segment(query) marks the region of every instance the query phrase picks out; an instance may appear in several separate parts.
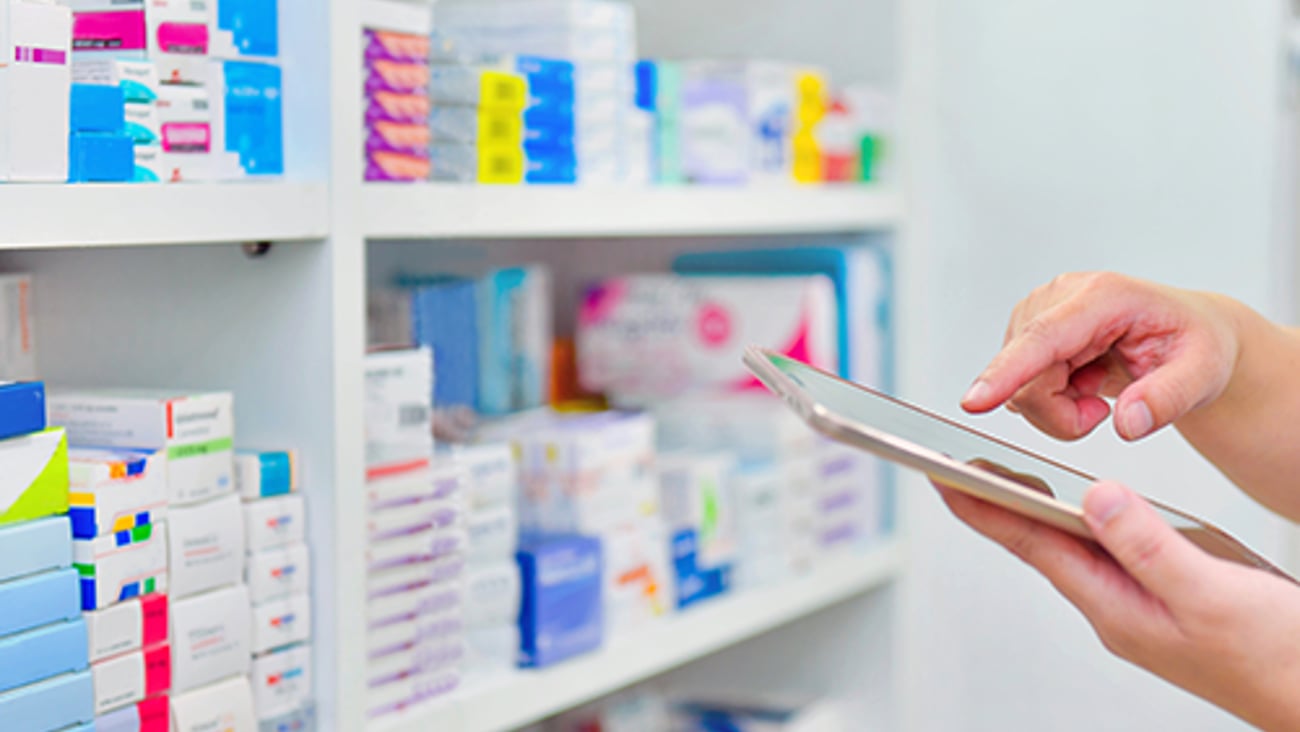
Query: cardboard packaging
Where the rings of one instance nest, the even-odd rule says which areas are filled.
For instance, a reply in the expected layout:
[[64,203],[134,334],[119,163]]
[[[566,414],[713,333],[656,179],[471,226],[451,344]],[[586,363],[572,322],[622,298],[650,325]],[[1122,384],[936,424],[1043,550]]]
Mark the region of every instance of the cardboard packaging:
[[72,566],[71,526],[67,516],[56,516],[15,524],[0,526],[0,581],[7,581],[44,571]]
[[237,490],[243,500],[250,501],[298,492],[300,485],[300,472],[299,459],[295,450],[258,452],[248,451],[236,451],[234,461],[234,473]]
[[173,656],[172,688],[177,694],[188,691],[227,677],[248,673],[252,632],[248,591],[244,586],[238,585],[173,602],[171,610],[171,641]]
[[143,390],[70,391],[53,392],[47,396],[50,421],[67,428],[72,441],[80,445],[163,450],[167,455],[168,495],[171,505],[185,505],[200,502],[233,492],[232,435],[233,423],[231,395],[227,392],[214,392],[189,395]]
[[102,450],[72,447],[68,452],[70,481],[69,512],[75,538],[88,539],[121,531],[128,531],[138,526],[166,520],[167,488],[166,465],[162,453],[155,451]]
[[130,530],[91,539],[73,539],[73,562],[81,577],[82,608],[86,611],[96,610],[146,594],[166,592],[168,574],[167,523],[140,525]]
[[43,431],[0,441],[0,463],[7,468],[0,472],[0,525],[67,513],[68,509],[68,485],[67,440],[63,428],[49,428]]
[[173,598],[177,599],[241,582],[243,577],[245,548],[244,521],[239,498],[232,494],[205,503],[171,509],[169,524],[170,591]]
[[[45,388],[43,382],[8,382],[0,381],[0,441],[45,430],[47,426],[45,412]],[[3,278],[0,275],[0,290],[4,289]]]
[[257,732],[257,724],[253,706],[252,691],[247,677],[241,675],[197,689],[174,695],[171,704],[173,732],[207,732],[220,729],[224,732]]
[[70,105],[72,14],[66,6],[41,0],[5,0],[0,6],[0,76],[0,182],[63,182],[67,179]]
[[51,624],[32,630],[0,638],[0,691],[7,691],[55,676],[85,669],[88,665],[85,622],[79,619]]
[[84,614],[88,632],[90,662],[95,663],[107,658],[147,648],[167,641],[169,628],[169,600],[166,594],[151,594],[103,609]]
[[0,693],[0,718],[13,729],[30,730],[59,730],[93,722],[94,716],[94,696],[92,676],[88,669],[76,673],[60,675],[43,681]]
[[5,609],[0,615],[0,637],[27,631],[55,622],[75,620],[81,618],[79,581],[76,570],[66,568],[30,575],[0,583],[0,607]]
[[32,309],[33,305],[32,296],[33,287],[31,274],[0,274],[0,380],[24,381],[29,382],[36,380],[36,345]]

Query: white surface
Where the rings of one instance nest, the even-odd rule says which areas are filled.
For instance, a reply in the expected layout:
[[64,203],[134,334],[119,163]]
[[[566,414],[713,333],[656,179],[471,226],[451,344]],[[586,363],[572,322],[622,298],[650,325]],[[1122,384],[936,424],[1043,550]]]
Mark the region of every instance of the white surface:
[[[918,3],[911,58],[932,70],[913,106],[914,133],[908,144],[914,184],[907,190],[911,228],[904,249],[911,260],[904,287],[906,392],[951,415],[962,392],[999,346],[1010,310],[1018,299],[1063,270],[1113,268],[1177,284],[1222,290],[1261,307],[1271,305],[1275,256],[1271,216],[1273,171],[1282,161],[1273,147],[1281,92],[1280,2],[1227,5],[1206,0],[1051,4],[963,1]],[[914,480],[902,487],[915,551],[908,575],[908,730],[1239,729],[1237,720],[1107,654],[1082,618],[1038,576],[949,517],[931,490]],[[1135,446],[1123,446],[1108,427],[1075,447],[1047,441],[1007,414],[977,424],[1215,520],[1270,557],[1282,558],[1282,524],[1238,493],[1171,433]]]
[[363,189],[365,233],[370,239],[639,236],[861,231],[894,227],[902,217],[902,201],[894,192],[873,186],[774,186],[769,188],[675,187],[476,186],[445,184],[370,184]]
[[0,185],[0,248],[19,249],[121,245],[300,240],[323,238],[328,231],[327,188],[324,184],[244,182],[147,185],[142,184]]
[[518,672],[486,688],[466,692],[411,709],[398,716],[373,722],[369,729],[385,732],[443,729],[464,732],[492,732],[513,729],[677,667],[884,586],[896,578],[902,569],[903,549],[890,543],[861,556],[840,558],[788,583],[737,594],[701,605],[627,637],[615,640],[597,651],[543,670]]

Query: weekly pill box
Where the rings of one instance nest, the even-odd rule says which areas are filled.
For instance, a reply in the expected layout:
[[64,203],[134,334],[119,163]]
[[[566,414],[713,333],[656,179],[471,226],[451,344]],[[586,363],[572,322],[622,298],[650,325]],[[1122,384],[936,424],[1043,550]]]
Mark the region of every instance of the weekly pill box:
[[29,631],[0,638],[0,691],[7,691],[60,674],[83,670],[88,666],[87,655],[86,630],[84,622],[79,618],[75,620],[59,622]]
[[0,524],[12,523],[66,513],[68,509],[68,483],[67,440],[64,430],[58,427],[0,441],[0,464],[6,467],[0,474]]
[[155,645],[167,641],[169,625],[169,600],[166,594],[150,594],[103,609],[84,614],[88,634],[90,663],[94,663],[103,659]]
[[6,729],[21,730],[58,730],[92,722],[94,697],[92,676],[89,669],[75,673],[65,674],[0,694],[0,720],[4,720]]
[[69,492],[69,515],[75,537],[88,539],[165,520],[167,503],[166,467],[162,453],[155,451],[106,450],[74,447],[68,449],[70,487]]
[[45,401],[45,388],[42,382],[0,382],[0,440],[42,431],[46,428]]
[[252,691],[247,677],[240,675],[202,688],[173,695],[171,702],[173,732],[211,732],[215,730],[234,732],[253,732],[257,727],[253,704]]
[[240,585],[173,601],[170,614],[173,674],[172,685],[175,693],[187,691],[229,676],[248,673],[252,631],[248,590]]
[[0,527],[0,581],[6,581],[31,574],[72,565],[71,527],[67,516],[56,516]]
[[65,568],[27,576],[0,583],[0,636],[6,636],[60,621],[74,620],[80,617],[80,597],[79,580],[76,570]]
[[238,496],[231,494],[205,503],[172,509],[168,525],[170,572],[169,586],[172,597],[177,599],[240,582],[243,578],[245,547],[243,514]]
[[311,668],[311,646],[303,644],[270,653],[253,660],[251,680],[255,705],[259,721],[263,721],[288,714],[310,702],[312,689]]
[[214,392],[189,395],[166,392],[125,390],[59,391],[46,394],[50,421],[68,428],[69,438],[76,444],[164,451],[167,461],[168,498],[174,506],[199,502],[233,491],[232,461],[233,399],[229,392]]
[[311,604],[309,595],[304,594],[255,606],[252,611],[252,636],[251,653],[260,654],[293,644],[303,642],[311,637]]
[[243,512],[247,552],[254,552],[304,541],[305,537],[305,502],[302,495],[285,495],[277,497],[248,502],[243,505]]
[[307,593],[310,588],[310,553],[306,544],[299,542],[287,546],[268,549],[248,555],[245,570],[245,581],[249,588],[251,602],[256,605],[294,595]]
[[167,523],[141,525],[132,529],[93,539],[73,539],[73,564],[81,576],[81,594],[83,611],[96,610],[145,594],[166,592],[168,572],[167,547]]
[[296,450],[284,451],[236,451],[234,458],[234,477],[238,492],[243,500],[250,501],[293,493],[299,491],[299,461]]
[[95,694],[95,713],[99,714],[137,703],[148,697],[169,692],[171,677],[171,658],[169,646],[164,643],[150,648],[132,652],[93,664],[91,668]]

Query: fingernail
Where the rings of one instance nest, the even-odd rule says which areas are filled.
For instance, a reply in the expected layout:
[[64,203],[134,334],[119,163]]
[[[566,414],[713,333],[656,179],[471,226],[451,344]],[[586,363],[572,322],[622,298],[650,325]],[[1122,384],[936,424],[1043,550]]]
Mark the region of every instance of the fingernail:
[[985,380],[981,379],[974,382],[968,390],[962,399],[962,403],[981,403],[989,398],[993,389]]
[[1105,525],[1125,508],[1129,501],[1128,492],[1119,485],[1104,483],[1095,486],[1086,493],[1083,505],[1084,511],[1088,518],[1098,525]]
[[1122,421],[1123,431],[1126,436],[1132,438],[1142,437],[1152,430],[1154,422],[1152,414],[1148,406],[1140,400],[1129,405],[1123,410]]

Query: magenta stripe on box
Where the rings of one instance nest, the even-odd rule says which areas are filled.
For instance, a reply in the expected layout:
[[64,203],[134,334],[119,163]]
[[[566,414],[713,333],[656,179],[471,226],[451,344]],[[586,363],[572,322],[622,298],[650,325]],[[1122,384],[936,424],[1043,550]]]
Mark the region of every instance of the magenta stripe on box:
[[57,65],[65,65],[67,61],[67,52],[59,49],[54,49],[18,46],[15,50],[15,61],[20,62]]

